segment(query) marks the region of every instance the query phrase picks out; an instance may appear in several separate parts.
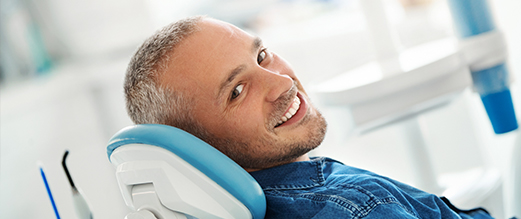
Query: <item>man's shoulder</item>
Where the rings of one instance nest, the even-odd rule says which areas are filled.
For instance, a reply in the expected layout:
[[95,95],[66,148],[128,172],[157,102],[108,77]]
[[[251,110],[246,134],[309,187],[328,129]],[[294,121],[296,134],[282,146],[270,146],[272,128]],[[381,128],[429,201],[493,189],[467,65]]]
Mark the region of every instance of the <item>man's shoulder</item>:
[[272,168],[250,173],[259,183],[264,190],[278,190],[282,191],[287,190],[313,190],[313,188],[320,188],[321,191],[326,190],[330,190],[334,191],[339,190],[343,191],[350,188],[365,194],[375,190],[396,189],[396,184],[400,183],[386,177],[381,176],[372,172],[362,169],[346,165],[336,160],[326,157],[312,157],[309,161],[292,163]]
[[295,187],[278,187],[269,195],[293,196],[306,197],[310,199],[318,200],[322,199],[336,202],[347,207],[348,204],[359,208],[369,208],[378,204],[399,203],[395,196],[402,196],[401,190],[394,182],[387,178],[365,170],[346,165],[333,159],[324,157],[312,159],[321,165],[315,172],[311,172],[307,177],[316,184],[310,184],[306,187],[297,188]]
[[284,215],[282,218],[292,214],[296,218],[314,216],[314,218],[374,218],[370,215],[386,215],[386,218],[418,218],[417,212],[408,205],[400,202],[400,199],[396,198],[392,191],[390,191],[385,187],[386,182],[374,176],[369,175],[353,180],[351,175],[339,176],[332,177],[334,178],[329,177],[318,185],[305,188],[273,188],[265,191],[266,196],[268,203],[268,214],[274,213]]
[[308,218],[313,215],[317,218],[406,218],[434,218],[458,218],[457,214],[447,206],[445,202],[433,194],[427,193],[410,186],[380,175],[358,168],[347,166],[335,160],[327,158],[314,158],[308,162],[296,163],[263,172],[260,183],[266,195],[268,206],[268,216],[276,218]]
[[[293,171],[285,171],[283,179],[273,179],[270,184],[263,187],[268,201],[272,208],[279,205],[302,211],[298,206],[316,206],[316,209],[337,209],[332,212],[343,212],[358,217],[366,215],[383,205],[394,205],[410,215],[414,215],[410,208],[403,206],[395,196],[398,192],[392,184],[384,178],[368,171],[348,166],[329,158],[312,158],[310,162],[316,166],[296,164],[289,168],[287,168]],[[275,175],[279,173],[271,173]]]

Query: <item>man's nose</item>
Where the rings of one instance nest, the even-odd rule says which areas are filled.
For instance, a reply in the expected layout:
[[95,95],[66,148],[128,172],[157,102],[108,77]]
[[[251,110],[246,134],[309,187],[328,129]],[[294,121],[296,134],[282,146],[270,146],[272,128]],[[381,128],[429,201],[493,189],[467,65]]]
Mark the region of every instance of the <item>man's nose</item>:
[[266,90],[266,101],[273,102],[278,99],[282,95],[283,95],[291,89],[294,83],[293,79],[289,75],[280,73],[276,71],[264,70],[262,74],[263,75],[262,80],[263,78],[263,86]]

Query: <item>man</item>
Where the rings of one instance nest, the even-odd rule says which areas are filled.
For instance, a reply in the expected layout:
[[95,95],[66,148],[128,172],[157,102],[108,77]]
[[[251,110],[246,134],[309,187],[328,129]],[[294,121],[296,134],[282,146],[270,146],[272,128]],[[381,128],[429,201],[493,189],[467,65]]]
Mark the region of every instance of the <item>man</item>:
[[130,62],[125,83],[125,91],[129,115],[135,123],[155,123],[171,125],[185,130],[204,140],[228,156],[249,172],[259,182],[267,197],[267,218],[462,218],[491,218],[483,209],[465,212],[457,209],[446,200],[370,172],[346,166],[329,158],[309,158],[306,153],[317,147],[323,140],[326,128],[326,122],[319,112],[311,105],[306,93],[289,64],[270,50],[266,49],[259,38],[250,35],[231,24],[205,17],[191,17],[165,27],[143,43]]

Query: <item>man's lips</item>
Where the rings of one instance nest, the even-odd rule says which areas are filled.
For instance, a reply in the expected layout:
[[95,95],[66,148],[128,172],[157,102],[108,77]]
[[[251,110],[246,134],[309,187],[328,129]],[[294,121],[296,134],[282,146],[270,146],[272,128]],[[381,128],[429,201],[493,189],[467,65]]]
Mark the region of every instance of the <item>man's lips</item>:
[[287,121],[293,117],[293,115],[295,115],[298,110],[299,110],[301,101],[300,100],[296,95],[293,99],[292,103],[291,103],[289,108],[287,108],[278,122],[278,126],[279,125]]
[[[298,122],[304,117],[309,107],[306,99],[298,92],[297,93],[297,94],[289,106],[281,117],[279,121],[279,124],[274,128],[279,128],[289,126]],[[292,111],[297,110],[294,112]],[[285,120],[287,121],[282,121]]]

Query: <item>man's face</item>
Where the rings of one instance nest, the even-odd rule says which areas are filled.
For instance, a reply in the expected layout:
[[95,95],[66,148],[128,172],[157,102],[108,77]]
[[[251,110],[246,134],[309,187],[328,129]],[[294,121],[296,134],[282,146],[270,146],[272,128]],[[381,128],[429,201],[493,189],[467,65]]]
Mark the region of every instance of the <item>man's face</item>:
[[262,169],[290,162],[303,155],[320,144],[324,137],[326,125],[325,121],[318,111],[311,105],[307,96],[291,67],[283,59],[264,47],[260,40],[227,23],[211,19],[205,19],[198,24],[199,30],[183,40],[170,58],[166,73],[161,79],[161,83],[194,98],[192,115],[207,131],[210,135],[203,139],[235,161],[245,169]]

